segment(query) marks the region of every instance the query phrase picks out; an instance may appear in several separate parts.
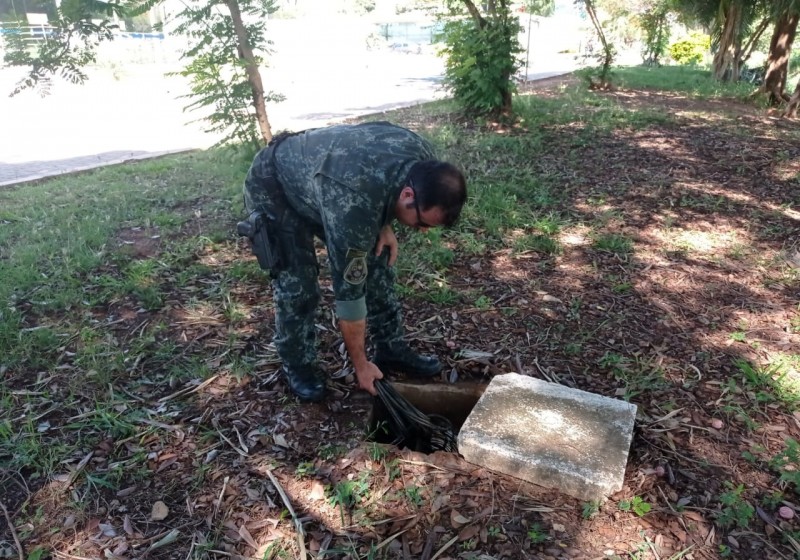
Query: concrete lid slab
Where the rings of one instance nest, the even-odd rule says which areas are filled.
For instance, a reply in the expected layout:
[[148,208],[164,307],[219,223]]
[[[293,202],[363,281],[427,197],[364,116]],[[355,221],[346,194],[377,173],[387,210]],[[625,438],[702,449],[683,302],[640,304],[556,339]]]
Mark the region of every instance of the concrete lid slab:
[[467,461],[547,487],[555,488],[567,494],[583,499],[600,499],[621,489],[631,441],[637,407],[630,403],[512,373],[495,376],[464,424],[458,436],[459,451]]

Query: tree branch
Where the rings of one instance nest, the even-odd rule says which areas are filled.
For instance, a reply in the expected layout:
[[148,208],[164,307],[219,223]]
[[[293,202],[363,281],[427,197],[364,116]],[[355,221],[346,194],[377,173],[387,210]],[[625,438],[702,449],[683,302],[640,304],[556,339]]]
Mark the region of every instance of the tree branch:
[[749,59],[753,52],[757,42],[766,29],[770,22],[770,18],[766,17],[761,21],[753,34],[752,34],[747,43],[742,49],[743,55],[740,62],[744,63]]
[[25,556],[24,554],[24,550],[18,536],[14,525],[3,502],[0,500],[0,506],[7,522],[10,531],[13,538],[18,551],[19,560],[24,560]]
[[486,25],[486,21],[480,13],[480,12],[474,3],[470,0],[463,0],[463,1],[474,21],[475,21],[479,28],[483,29]]

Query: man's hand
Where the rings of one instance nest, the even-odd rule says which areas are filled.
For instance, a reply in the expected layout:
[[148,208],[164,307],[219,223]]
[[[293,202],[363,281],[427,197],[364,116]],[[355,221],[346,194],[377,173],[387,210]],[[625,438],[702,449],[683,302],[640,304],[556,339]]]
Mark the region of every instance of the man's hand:
[[383,253],[384,249],[388,247],[390,251],[388,265],[393,267],[398,255],[398,242],[391,226],[387,224],[380,231],[377,244],[376,243],[375,255],[379,256]]
[[366,320],[349,321],[340,319],[339,324],[344,340],[347,349],[354,367],[359,387],[373,395],[377,395],[377,391],[374,385],[375,380],[383,378],[383,374],[375,364],[369,361],[366,355],[364,345],[366,330]]
[[375,380],[383,378],[383,374],[377,366],[371,362],[367,362],[359,368],[356,369],[356,376],[358,380],[359,387],[364,390],[373,395],[377,395],[377,391],[374,385]]

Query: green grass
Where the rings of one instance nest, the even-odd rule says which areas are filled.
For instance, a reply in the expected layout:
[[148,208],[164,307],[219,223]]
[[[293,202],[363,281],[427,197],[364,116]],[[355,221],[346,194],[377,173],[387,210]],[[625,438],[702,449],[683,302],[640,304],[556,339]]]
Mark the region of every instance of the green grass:
[[[155,476],[147,467],[149,448],[141,442],[171,437],[152,422],[169,423],[182,416],[180,398],[156,405],[158,398],[223,370],[237,381],[263,372],[262,349],[246,347],[240,329],[266,329],[248,307],[269,282],[254,261],[231,258],[233,226],[241,211],[240,185],[248,164],[210,152],[121,166],[0,191],[0,415],[0,467],[23,471],[30,480],[43,480],[66,469],[105,441],[119,442],[108,452],[109,466],[86,469],[81,483],[85,504],[100,503],[100,495],[134,479]],[[499,132],[488,126],[467,128],[457,119],[425,129],[444,157],[461,163],[469,179],[470,198],[460,222],[451,230],[422,233],[400,229],[399,292],[441,316],[448,330],[471,320],[487,335],[474,342],[488,347],[551,348],[600,370],[619,397],[643,403],[658,401],[677,376],[674,364],[660,364],[648,350],[648,340],[627,340],[627,335],[613,341],[598,317],[609,319],[638,295],[638,259],[647,259],[646,239],[613,232],[616,224],[625,218],[624,208],[614,207],[616,193],[589,192],[590,219],[576,207],[574,169],[582,151],[611,136],[674,122],[671,114],[657,107],[643,111],[621,105],[613,96],[590,93],[581,86],[566,89],[560,97],[519,97],[514,101],[521,128]],[[797,394],[790,379],[800,360],[793,354],[779,368],[736,363],[718,406],[724,414],[756,427],[768,407],[796,408]],[[702,70],[687,68],[618,68],[617,78],[622,87],[676,91],[698,97],[740,97],[739,88],[711,83]],[[327,502],[344,513],[368,507],[373,487],[367,477],[351,480],[331,479]],[[350,442],[325,439],[288,473],[298,477],[316,477],[349,453]],[[745,527],[752,517],[744,491],[731,485],[719,498],[720,526]],[[221,326],[198,344],[176,337],[181,316],[213,317]],[[525,292],[545,292],[552,267],[565,264],[560,273],[574,286],[544,306]],[[404,477],[401,464],[375,443],[367,455],[380,465],[381,477],[390,481]],[[137,228],[161,240],[157,252],[138,255],[122,241]],[[219,439],[219,434],[198,418],[198,462]],[[432,494],[421,486],[407,485],[401,495],[408,506],[421,509]],[[774,474],[782,474],[797,463],[795,446],[773,459]],[[524,259],[538,268],[506,285],[503,277]],[[201,485],[219,465],[202,464],[188,485]],[[531,545],[546,541],[550,533],[534,523],[527,534]],[[483,282],[466,283],[458,274],[468,266],[481,271]],[[638,497],[620,507],[644,516],[648,504]],[[699,200],[694,206],[712,212],[725,210],[716,199]],[[587,520],[598,515],[599,503],[588,503],[577,512]],[[584,294],[597,288],[610,292],[607,306]],[[428,116],[446,114],[452,107],[442,103],[427,105]],[[130,326],[111,328],[123,310],[133,315]],[[796,310],[783,326],[791,333],[800,332]],[[747,247],[739,247],[729,256],[747,264]],[[442,344],[449,332],[432,331],[431,344]],[[747,331],[738,327],[730,337],[747,343]],[[515,334],[501,324],[512,316],[518,321]],[[554,312],[550,326],[535,310]],[[269,297],[258,300],[259,311],[269,311]],[[290,407],[293,399],[281,394],[275,400]],[[579,258],[588,254],[593,262],[584,269]],[[57,403],[58,418],[44,414]],[[422,321],[413,332],[435,327]],[[474,308],[455,321],[462,307]],[[483,318],[498,309],[498,320]],[[136,400],[146,394],[147,408]],[[502,535],[498,524],[492,537]]]
[[[229,229],[245,168],[213,151],[106,168],[92,172],[0,190],[0,205],[3,209],[0,236],[0,368],[5,373],[0,389],[0,465],[27,472],[30,479],[50,477],[65,459],[108,438],[116,440],[145,434],[138,414],[118,399],[111,388],[130,368],[166,365],[163,375],[174,379],[186,374],[203,377],[205,366],[188,358],[178,359],[173,342],[162,337],[160,324],[145,322],[133,338],[122,339],[104,324],[103,314],[124,302],[144,310],[161,309],[165,303],[164,289],[205,241],[180,233],[186,223],[196,219],[195,209],[201,205],[203,215],[213,218],[210,222],[229,231],[203,231],[204,235],[230,236]],[[161,240],[180,235],[186,245],[170,244],[164,254],[134,258],[120,240],[121,233],[137,228],[156,228]],[[23,409],[27,418],[46,417],[53,411],[77,419],[59,426],[15,420]],[[87,483],[95,489],[114,484],[119,473],[97,475]],[[43,372],[68,372],[53,385]],[[233,272],[239,277],[253,274],[242,265]],[[240,312],[233,305],[225,311],[232,318],[239,318]],[[11,389],[28,391],[23,398]]]
[[697,66],[686,66],[677,65],[657,67],[635,66],[618,67],[614,69],[614,80],[621,88],[632,89],[647,89],[680,93],[703,99],[722,97],[744,99],[756,89],[752,84],[734,84],[719,82],[712,79],[710,69]]
[[593,241],[593,246],[596,250],[621,256],[623,256],[633,252],[633,242],[628,238],[622,235],[616,234],[601,233],[596,235]]
[[[212,196],[216,202],[205,209],[206,213],[228,211],[243,170],[240,165],[205,155],[189,155],[103,169],[93,172],[0,191],[0,202],[6,223],[0,230],[0,275],[4,280],[0,285],[0,301],[31,305],[27,313],[43,316],[71,308],[85,300],[88,280],[92,272],[114,258],[114,235],[123,229],[159,222],[162,237],[176,230],[185,218],[192,216],[194,202]],[[30,356],[51,356],[60,343],[59,336],[70,336],[57,325],[50,325],[42,331],[26,331],[19,308],[4,309],[0,322],[0,353],[6,366],[11,366]],[[148,309],[160,306],[162,297],[153,282],[157,262],[130,261],[123,277],[114,282],[99,280],[100,287],[109,288],[108,283],[117,283],[119,290],[136,293]],[[169,208],[174,220],[163,220],[164,208]]]

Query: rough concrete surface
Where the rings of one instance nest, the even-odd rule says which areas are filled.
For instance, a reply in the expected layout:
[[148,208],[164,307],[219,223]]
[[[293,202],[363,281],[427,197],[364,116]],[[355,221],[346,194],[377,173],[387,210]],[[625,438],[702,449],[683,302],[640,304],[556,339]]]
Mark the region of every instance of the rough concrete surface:
[[458,434],[458,450],[467,461],[500,472],[586,500],[602,499],[621,489],[632,436],[637,407],[630,403],[513,373],[495,376]]

